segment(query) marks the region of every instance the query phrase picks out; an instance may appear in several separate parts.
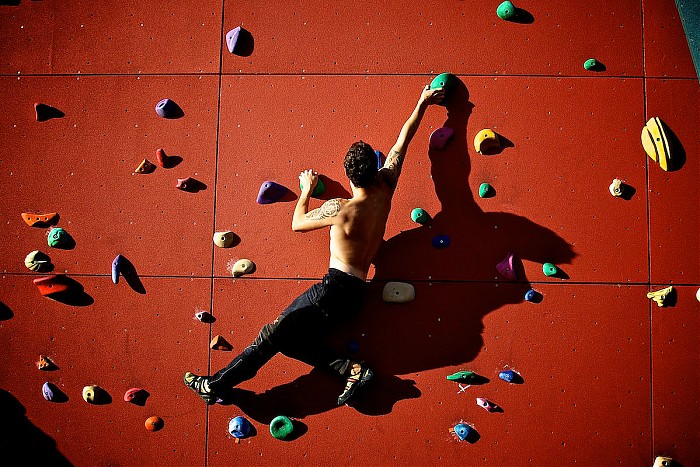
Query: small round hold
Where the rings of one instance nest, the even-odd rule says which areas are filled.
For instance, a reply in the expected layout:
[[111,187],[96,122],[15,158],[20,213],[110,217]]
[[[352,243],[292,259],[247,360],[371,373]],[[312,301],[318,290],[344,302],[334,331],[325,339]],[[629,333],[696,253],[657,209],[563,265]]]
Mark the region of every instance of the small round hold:
[[489,198],[493,196],[494,192],[494,190],[492,186],[488,183],[482,183],[479,188],[479,197],[482,198]]
[[412,221],[417,223],[420,224],[424,224],[428,222],[430,218],[429,214],[423,209],[421,208],[414,208],[411,212],[411,217]]
[[233,232],[229,231],[222,231],[218,232],[214,232],[213,241],[215,245],[221,248],[228,248],[232,244],[234,240],[234,236]]
[[153,431],[153,432],[161,430],[164,427],[164,423],[163,419],[157,416],[152,416],[145,420],[145,428],[149,431]]
[[543,264],[543,272],[547,277],[551,277],[556,276],[559,272],[559,270],[557,266],[552,263],[547,262]]
[[241,416],[237,416],[229,421],[228,427],[228,431],[230,435],[237,439],[244,438],[249,435],[251,428],[251,424],[246,418]]
[[468,425],[464,423],[460,423],[456,425],[455,425],[453,429],[454,433],[456,434],[460,441],[463,441],[467,439],[467,438],[471,433],[473,429]]
[[500,19],[507,20],[511,19],[515,16],[516,10],[515,6],[509,1],[504,1],[498,6],[497,11],[497,15]]
[[54,384],[49,382],[45,382],[42,387],[42,393],[44,398],[48,401],[53,401],[57,392]]
[[84,386],[82,393],[82,397],[87,403],[94,404],[98,404],[100,401],[101,387],[94,385]]
[[590,58],[585,61],[583,65],[584,69],[589,70],[594,70],[598,67],[598,63],[596,59],[592,58]]
[[49,256],[37,250],[36,250],[29,253],[26,257],[24,263],[27,268],[33,271],[39,272],[46,271],[51,269],[51,262]]
[[624,189],[624,185],[622,181],[618,179],[614,179],[609,187],[609,190],[612,196],[617,197],[621,197],[623,194]]
[[284,440],[292,433],[294,428],[293,423],[288,417],[280,415],[273,419],[270,424],[270,432],[273,437],[277,439]]
[[233,265],[232,269],[232,273],[234,277],[240,277],[240,276],[253,273],[256,269],[256,265],[251,260],[245,259],[240,259]]
[[451,240],[449,236],[445,235],[437,235],[439,236],[435,236],[432,240],[432,246],[437,249],[443,249],[449,247],[451,243]]
[[512,370],[504,370],[499,373],[499,378],[507,382],[512,383],[516,377],[516,372]]
[[123,398],[125,402],[138,403],[146,400],[148,392],[141,388],[131,388],[126,391]]
[[524,297],[526,301],[530,302],[534,302],[537,300],[538,294],[534,289],[529,289],[526,293]]

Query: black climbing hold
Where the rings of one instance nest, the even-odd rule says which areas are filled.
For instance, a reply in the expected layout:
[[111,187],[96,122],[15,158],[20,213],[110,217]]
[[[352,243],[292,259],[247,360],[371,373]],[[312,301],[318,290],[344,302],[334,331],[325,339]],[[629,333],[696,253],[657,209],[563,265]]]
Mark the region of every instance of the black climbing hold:
[[432,240],[432,244],[434,248],[441,249],[449,247],[451,243],[450,237],[446,235],[437,235],[439,236],[435,236]]

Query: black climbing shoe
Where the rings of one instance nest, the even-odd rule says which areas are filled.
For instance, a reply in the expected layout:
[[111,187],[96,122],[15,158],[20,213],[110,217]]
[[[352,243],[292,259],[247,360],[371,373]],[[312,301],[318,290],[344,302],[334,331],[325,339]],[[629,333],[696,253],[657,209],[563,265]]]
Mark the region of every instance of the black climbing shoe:
[[360,368],[358,372],[353,374],[351,369],[351,373],[347,380],[345,388],[342,394],[338,398],[338,405],[343,405],[350,399],[358,388],[364,385],[373,378],[373,372],[362,363],[360,363]]
[[191,389],[204,400],[206,404],[211,405],[216,403],[217,398],[210,389],[208,383],[208,378],[196,375],[190,372],[186,372],[183,378],[185,385]]

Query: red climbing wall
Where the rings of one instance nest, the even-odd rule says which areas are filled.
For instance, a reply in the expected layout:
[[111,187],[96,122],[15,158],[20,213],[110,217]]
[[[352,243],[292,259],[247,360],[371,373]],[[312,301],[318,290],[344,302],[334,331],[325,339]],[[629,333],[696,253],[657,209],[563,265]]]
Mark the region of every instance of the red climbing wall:
[[[0,2],[0,194],[4,200],[0,214],[0,411],[11,419],[0,431],[0,454],[56,465],[564,465],[650,465],[657,454],[671,456],[686,466],[700,465],[699,350],[700,301],[699,220],[700,88],[673,0],[651,0],[568,3],[535,0],[520,4],[519,22],[505,22],[494,14],[499,1],[267,2],[245,1],[77,2],[7,0]],[[369,293],[361,315],[331,339],[342,350],[352,341],[378,374],[375,383],[350,406],[335,407],[342,382],[278,355],[254,379],[239,386],[235,404],[207,407],[180,382],[183,372],[215,372],[254,338],[260,328],[326,271],[328,232],[296,234],[289,229],[296,197],[265,206],[254,201],[262,181],[273,180],[297,192],[299,170],[313,168],[322,173],[328,189],[323,198],[350,196],[341,161],[348,146],[359,138],[387,153],[425,84],[443,70],[457,74],[463,85],[453,106],[429,108],[411,146],[389,220],[384,245],[370,273]],[[57,301],[40,296],[22,259],[37,248],[50,255],[56,273],[70,275],[84,290],[69,300]],[[664,172],[645,155],[639,136],[645,121],[659,115],[673,133],[677,170]],[[21,212],[55,212],[76,246],[68,251],[48,247],[45,228],[31,228],[21,220]],[[223,40],[227,31],[241,24],[253,34],[256,48],[248,58],[230,55]],[[382,303],[381,290],[388,279],[412,282],[417,299],[404,305]],[[495,129],[504,144],[498,155],[476,154],[473,138],[483,127]],[[282,442],[271,438],[267,424],[279,413],[296,419],[295,439]],[[145,157],[154,162],[157,147],[178,158],[175,166],[144,174],[132,173]],[[253,435],[237,444],[227,432],[228,419],[244,414],[255,425]],[[112,284],[109,265],[118,253],[133,263],[137,276]],[[518,254],[518,282],[499,278],[494,266],[510,252]],[[444,125],[456,131],[445,151],[428,149],[429,134]],[[155,103],[167,96],[180,106],[185,116],[167,121],[154,112]],[[444,378],[457,370],[473,370],[484,377],[483,384],[466,388]],[[87,405],[80,396],[83,387],[96,383],[111,396],[105,405]],[[645,294],[673,284],[678,291],[670,306],[658,307]],[[478,431],[476,442],[457,442],[448,430],[462,420]],[[231,279],[230,264],[247,257],[258,265],[255,275]],[[34,102],[56,106],[65,116],[44,122],[35,121]],[[230,229],[238,236],[232,249],[215,248],[212,233]],[[55,383],[68,400],[47,403],[40,394],[44,381]],[[125,390],[144,387],[150,394],[143,407],[122,401]],[[613,198],[607,188],[614,177],[629,184],[627,199]],[[209,340],[218,333],[234,345],[234,352],[210,351]],[[196,194],[176,190],[176,180],[190,176],[202,183]],[[420,205],[433,216],[425,227],[411,222],[410,210]],[[507,384],[497,376],[506,366],[522,374],[523,384]],[[486,397],[502,407],[503,413],[488,413],[476,405],[475,397]],[[51,356],[59,368],[43,373],[34,366],[40,354]],[[160,432],[145,431],[144,420],[158,414],[166,424]],[[435,235],[450,235],[451,247],[435,251],[430,242]],[[209,326],[192,318],[196,310],[212,311],[217,320]],[[561,278],[544,277],[543,262],[560,265]],[[496,189],[493,198],[479,199],[478,187],[486,181]],[[594,56],[606,70],[586,72],[581,64]],[[542,294],[541,304],[523,301],[530,286]]]

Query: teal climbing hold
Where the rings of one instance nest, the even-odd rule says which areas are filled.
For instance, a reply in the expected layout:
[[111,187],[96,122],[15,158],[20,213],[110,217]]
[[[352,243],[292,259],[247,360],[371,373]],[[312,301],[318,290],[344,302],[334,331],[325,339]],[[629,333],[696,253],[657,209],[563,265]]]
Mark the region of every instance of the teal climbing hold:
[[436,89],[443,88],[445,92],[445,96],[443,99],[443,101],[438,104],[444,106],[448,95],[450,90],[456,85],[458,79],[455,75],[446,72],[438,75],[434,78],[430,84],[429,89]]
[[508,1],[504,1],[499,5],[497,9],[497,13],[498,17],[504,20],[508,20],[514,17],[516,12],[516,9],[512,2]]
[[491,185],[487,183],[482,183],[479,188],[479,197],[482,198],[489,198],[493,196],[494,196],[495,191]]
[[411,213],[411,219],[415,222],[421,224],[425,224],[430,218],[429,214],[423,209],[421,208],[414,208]]
[[56,248],[68,248],[71,243],[71,238],[69,234],[62,228],[54,227],[49,231],[48,238],[48,246]]
[[[317,184],[316,185],[312,191],[311,194],[312,197],[317,197],[323,194],[326,190],[326,188],[321,178],[318,178]],[[300,190],[304,189],[303,183],[301,181],[300,184]]]
[[559,273],[559,270],[557,266],[552,263],[543,263],[543,272],[546,276],[550,277],[555,276]]
[[584,69],[589,70],[589,71],[597,69],[598,65],[597,59],[591,58],[587,60],[586,60],[583,65]]
[[288,417],[280,415],[273,419],[270,424],[270,432],[273,437],[277,439],[284,440],[292,433],[293,429],[293,423]]
[[473,431],[472,427],[464,423],[460,423],[455,425],[452,430],[459,439],[461,441],[466,440]]

